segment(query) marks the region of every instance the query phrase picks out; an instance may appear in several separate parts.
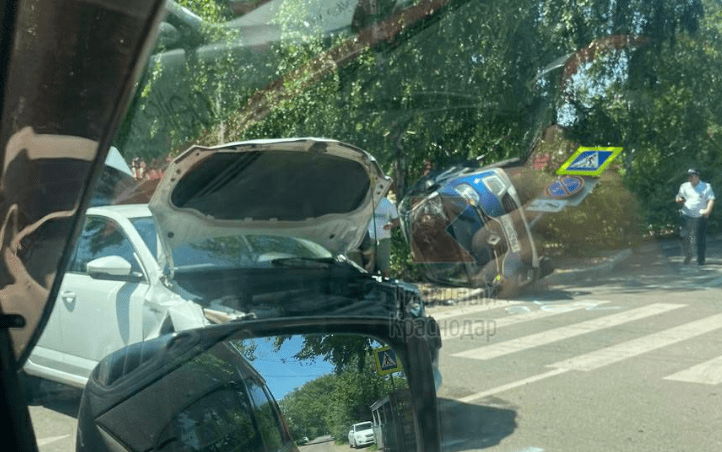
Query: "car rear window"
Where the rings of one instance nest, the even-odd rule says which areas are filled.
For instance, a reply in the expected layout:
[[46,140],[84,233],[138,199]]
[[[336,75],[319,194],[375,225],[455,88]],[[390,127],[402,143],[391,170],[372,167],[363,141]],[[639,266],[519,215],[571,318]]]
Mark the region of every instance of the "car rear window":
[[367,430],[372,429],[372,423],[370,422],[365,422],[367,423],[357,424],[354,430],[358,432]]

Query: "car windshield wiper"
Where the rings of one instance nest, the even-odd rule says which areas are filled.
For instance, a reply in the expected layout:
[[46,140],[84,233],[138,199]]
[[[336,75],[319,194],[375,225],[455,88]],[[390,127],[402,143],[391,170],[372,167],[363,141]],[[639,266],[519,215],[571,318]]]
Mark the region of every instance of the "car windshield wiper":
[[284,258],[277,258],[270,261],[273,265],[300,268],[307,268],[311,269],[318,268],[329,268],[327,267],[338,265],[339,261],[331,257],[323,257],[325,258],[318,257],[314,258],[308,257],[288,257]]

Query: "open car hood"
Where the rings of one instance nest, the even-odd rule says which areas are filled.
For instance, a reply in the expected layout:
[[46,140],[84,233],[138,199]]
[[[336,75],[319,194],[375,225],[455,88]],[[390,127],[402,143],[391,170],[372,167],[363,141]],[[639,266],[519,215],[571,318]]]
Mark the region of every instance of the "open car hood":
[[219,237],[246,235],[277,235],[304,239],[322,246],[334,254],[342,254],[359,246],[378,202],[386,193],[391,183],[373,157],[361,149],[333,140],[313,138],[258,140],[230,144],[209,148],[195,145],[172,161],[148,205],[155,219],[162,247],[161,265],[173,268],[172,255],[177,247]]

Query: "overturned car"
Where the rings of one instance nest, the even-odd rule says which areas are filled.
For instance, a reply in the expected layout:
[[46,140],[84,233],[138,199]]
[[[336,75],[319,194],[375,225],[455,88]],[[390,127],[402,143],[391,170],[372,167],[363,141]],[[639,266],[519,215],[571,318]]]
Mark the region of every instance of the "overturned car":
[[444,285],[485,288],[488,296],[507,294],[529,285],[550,273],[552,269],[549,259],[538,255],[530,227],[516,189],[504,168],[505,164],[501,163],[481,168],[464,165],[453,166],[441,172],[429,174],[416,183],[402,201],[399,208],[404,234],[410,246],[413,261],[418,264],[425,278],[432,282]]

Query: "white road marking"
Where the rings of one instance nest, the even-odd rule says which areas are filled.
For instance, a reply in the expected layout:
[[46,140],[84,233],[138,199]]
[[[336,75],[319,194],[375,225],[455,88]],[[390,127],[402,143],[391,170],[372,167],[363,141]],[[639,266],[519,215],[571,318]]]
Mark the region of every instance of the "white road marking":
[[634,309],[628,311],[553,329],[546,331],[491,345],[481,347],[450,355],[452,356],[480,360],[486,360],[567,339],[614,326],[656,315],[686,306],[682,304],[666,304],[658,303]]
[[[594,307],[610,302],[606,301],[596,301],[592,302],[584,301],[579,302],[547,306],[555,308],[551,310],[546,310],[534,311],[521,314],[517,314],[497,319],[489,319],[488,322],[494,321],[496,325],[496,329],[516,324],[548,317],[577,310],[594,308]],[[474,327],[472,322],[467,326],[470,328],[465,328],[463,322],[455,329],[451,327],[442,328],[442,340],[452,339],[461,337],[472,332],[467,330]],[[446,323],[442,321],[441,325]]]
[[709,317],[636,339],[555,363],[546,367],[561,369],[587,371],[592,370],[666,346],[688,339],[722,328],[722,313]]
[[722,382],[722,356],[710,360],[671,375],[663,378],[666,380],[670,380],[694,383],[716,385]]
[[482,398],[512,389],[532,383],[567,372],[569,369],[554,369],[554,370],[504,385],[458,399],[459,402],[466,403]]
[[55,442],[69,437],[72,435],[68,434],[65,435],[38,439],[37,442],[38,447],[41,447]]
[[453,310],[430,315],[438,321],[449,318],[455,317],[502,308],[506,308],[512,304],[510,301],[498,300],[484,300],[481,305],[458,308]]

